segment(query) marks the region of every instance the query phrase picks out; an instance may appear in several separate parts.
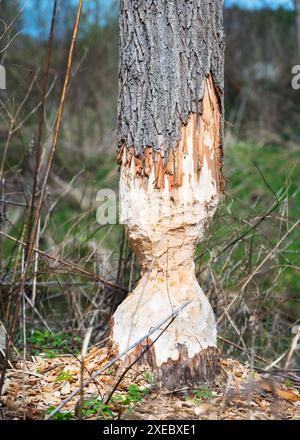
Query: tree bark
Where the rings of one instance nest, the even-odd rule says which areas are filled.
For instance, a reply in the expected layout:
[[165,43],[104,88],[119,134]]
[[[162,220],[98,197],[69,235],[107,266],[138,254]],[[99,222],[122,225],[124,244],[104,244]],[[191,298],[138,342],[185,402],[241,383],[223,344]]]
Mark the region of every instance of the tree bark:
[[223,0],[197,0],[153,1],[120,0],[120,85],[118,125],[118,160],[120,164],[120,222],[124,224],[128,238],[142,268],[142,276],[136,288],[118,308],[113,317],[112,336],[115,351],[120,352],[145,334],[172,312],[174,308],[190,300],[191,302],[152,346],[144,360],[153,368],[156,378],[170,389],[182,384],[205,382],[213,379],[218,370],[218,350],[216,346],[216,325],[212,309],[196,279],[193,257],[196,244],[203,238],[206,227],[223,193],[224,181],[222,174],[223,114],[223,71],[224,67]]

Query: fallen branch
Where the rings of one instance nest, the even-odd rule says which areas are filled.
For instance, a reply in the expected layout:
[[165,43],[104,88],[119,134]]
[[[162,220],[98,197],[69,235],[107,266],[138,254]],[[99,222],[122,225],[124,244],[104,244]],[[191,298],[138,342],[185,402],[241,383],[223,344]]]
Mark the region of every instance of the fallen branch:
[[179,312],[180,312],[192,301],[188,301],[188,302],[182,305],[177,308],[165,319],[156,326],[152,328],[149,332],[134,343],[116,357],[111,360],[107,365],[93,374],[90,378],[83,382],[82,386],[77,388],[58,406],[49,414],[45,418],[45,420],[49,420],[74,397],[80,392],[82,388],[86,386],[91,382],[98,376],[108,369],[120,359],[128,353],[143,341],[148,338],[154,333],[163,325],[169,320],[177,316]]
[[[105,285],[112,288],[119,290],[125,293],[128,293],[127,289],[114,283],[109,281],[86,269],[74,263],[72,263],[50,255],[34,247],[33,251],[55,262],[72,269],[81,274],[86,276],[92,280],[100,282]],[[0,232],[0,236],[4,237],[20,244],[25,247],[29,245],[21,240],[19,240],[1,231]]]
[[166,326],[154,340],[142,350],[140,354],[129,364],[121,374],[119,378],[114,386],[112,390],[109,394],[104,403],[106,405],[108,404],[117,388],[122,381],[128,371],[146,354],[155,343],[167,329],[173,322],[176,318],[176,314]]
[[[223,337],[219,336],[218,335],[218,339],[225,343],[230,345],[238,349],[243,352],[251,354],[251,350],[246,349],[235,343]],[[263,358],[258,355],[254,354],[253,353],[253,357],[258,360],[266,364],[269,364],[269,362]]]
[[[6,376],[7,377],[13,376],[15,372],[16,373],[24,374],[28,375],[43,379],[44,377],[43,375],[38,373],[27,370],[19,370],[14,368],[10,368],[7,373]],[[11,373],[13,374],[10,374]]]

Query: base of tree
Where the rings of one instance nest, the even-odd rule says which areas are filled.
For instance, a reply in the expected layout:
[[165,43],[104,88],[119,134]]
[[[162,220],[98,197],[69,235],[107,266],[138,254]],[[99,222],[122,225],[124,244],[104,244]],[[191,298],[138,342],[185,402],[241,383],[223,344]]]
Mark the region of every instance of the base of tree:
[[[154,374],[155,382],[160,386],[172,390],[176,389],[182,386],[198,386],[205,383],[212,383],[220,373],[220,367],[219,363],[220,359],[220,350],[216,347],[209,347],[200,351],[193,358],[189,358],[187,350],[185,346],[178,344],[179,359],[175,361],[170,359],[158,367],[156,366],[155,353],[152,347],[140,358],[139,363],[148,365]],[[141,351],[146,349],[146,346],[140,347],[136,350],[133,357],[137,358]],[[133,359],[130,355],[131,360]]]
[[[112,348],[115,355],[128,351],[128,365],[141,357],[142,352],[146,352],[141,359],[153,372],[157,382],[166,387],[172,389],[185,385],[194,385],[212,381],[218,373],[218,366],[219,352],[216,346],[216,324],[212,308],[207,298],[196,280],[193,262],[189,262],[189,266],[170,271],[169,276],[162,276],[154,271],[144,274],[137,286],[118,307],[111,321],[111,332]],[[172,321],[167,324],[160,325],[176,308],[189,302]],[[141,339],[157,326],[161,326],[141,344],[130,351],[129,347]],[[126,356],[121,360],[125,361]],[[184,248],[183,246],[178,255]]]
[[189,358],[187,349],[184,345],[178,344],[179,359],[175,360],[169,359],[161,365],[157,366],[156,361],[155,350],[151,340],[149,338],[146,343],[138,345],[123,362],[123,368],[129,368],[132,364],[141,365],[147,365],[154,375],[155,382],[158,386],[173,390],[177,389],[183,386],[198,386],[202,384],[209,384],[213,383],[220,373],[220,350],[216,347],[210,346],[196,354],[193,358]]
[[154,369],[155,380],[162,386],[167,388],[173,390],[183,385],[199,385],[205,383],[209,383],[213,382],[220,371],[219,364],[219,350],[215,347],[209,347],[197,354],[191,359],[187,358],[187,350],[183,348],[179,349],[180,353],[179,361],[169,361],[156,370]]

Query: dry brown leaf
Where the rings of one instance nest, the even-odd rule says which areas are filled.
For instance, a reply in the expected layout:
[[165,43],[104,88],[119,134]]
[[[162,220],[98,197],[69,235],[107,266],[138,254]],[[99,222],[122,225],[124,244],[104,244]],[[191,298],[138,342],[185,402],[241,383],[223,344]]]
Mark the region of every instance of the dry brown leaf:
[[[226,388],[224,374],[213,390],[214,402],[203,402],[196,406],[187,404],[184,397],[179,395],[170,395],[160,390],[153,391],[150,395],[134,407],[133,416],[138,418],[163,420],[172,418],[189,419],[246,419],[250,418],[259,419],[273,419],[278,414],[283,414],[283,418],[300,418],[300,397],[296,391],[282,389],[279,387],[273,388],[272,384],[266,384],[258,374],[254,374],[249,367],[231,359],[226,359],[221,361],[222,370],[232,377],[225,407],[222,406],[224,401],[224,392]],[[35,358],[35,362],[26,362],[26,369],[36,373],[42,373],[44,377],[37,379],[29,375],[25,377],[26,383],[22,383],[22,375],[14,375],[13,371],[9,372],[5,382],[5,397],[23,406],[24,388],[26,392],[26,405],[38,412],[42,418],[45,411],[49,406],[59,405],[71,392],[80,386],[80,364],[76,358],[70,356],[51,359]],[[98,377],[84,389],[84,394],[97,396],[109,394],[123,370],[121,363],[116,363],[111,369],[111,375],[102,375]],[[108,349],[101,349],[93,347],[85,358],[84,380],[90,377],[86,370],[91,371],[97,370],[111,358],[111,354]],[[117,388],[117,392],[125,395],[129,386],[133,383],[141,387],[147,384],[144,378],[145,367],[137,365],[127,372],[122,382]],[[280,405],[280,412],[276,413],[269,399],[258,390],[274,394],[284,400],[276,400],[276,406]],[[57,377],[63,370],[72,372],[72,379],[68,382],[57,382]],[[65,410],[73,412],[77,401],[75,397],[65,406]],[[20,361],[17,368],[21,370],[25,366]],[[251,387],[247,384],[251,380]],[[253,378],[254,384],[258,386],[253,388]],[[252,401],[247,400],[251,397]]]
[[2,389],[2,394],[5,395],[10,386],[12,382],[11,380],[7,378],[4,382]]
[[294,392],[282,389],[276,386],[277,385],[271,386],[268,382],[264,382],[260,384],[260,387],[265,391],[270,392],[274,394],[278,397],[285,400],[292,401],[300,401],[300,395],[294,393]]
[[215,407],[212,405],[208,403],[201,403],[195,408],[194,409],[195,414],[198,416],[211,413],[212,412],[215,410]]
[[60,392],[63,395],[70,394],[71,390],[71,387],[69,382],[66,382],[61,389]]

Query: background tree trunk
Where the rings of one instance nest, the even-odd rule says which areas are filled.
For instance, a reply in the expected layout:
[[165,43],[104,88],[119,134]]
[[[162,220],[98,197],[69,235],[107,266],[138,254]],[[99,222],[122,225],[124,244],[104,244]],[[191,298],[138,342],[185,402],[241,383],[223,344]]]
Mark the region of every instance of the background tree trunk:
[[118,133],[120,173],[120,221],[125,224],[127,235],[142,267],[142,277],[136,288],[119,307],[114,315],[112,337],[116,351],[123,351],[171,313],[173,309],[187,301],[191,301],[149,351],[147,361],[153,368],[156,376],[162,384],[172,388],[180,383],[196,383],[213,379],[217,371],[216,326],[212,309],[196,279],[193,257],[196,244],[202,238],[209,218],[213,215],[223,191],[222,162],[223,118],[223,79],[224,57],[223,28],[223,2],[206,0],[150,1],[120,0],[120,83]]

